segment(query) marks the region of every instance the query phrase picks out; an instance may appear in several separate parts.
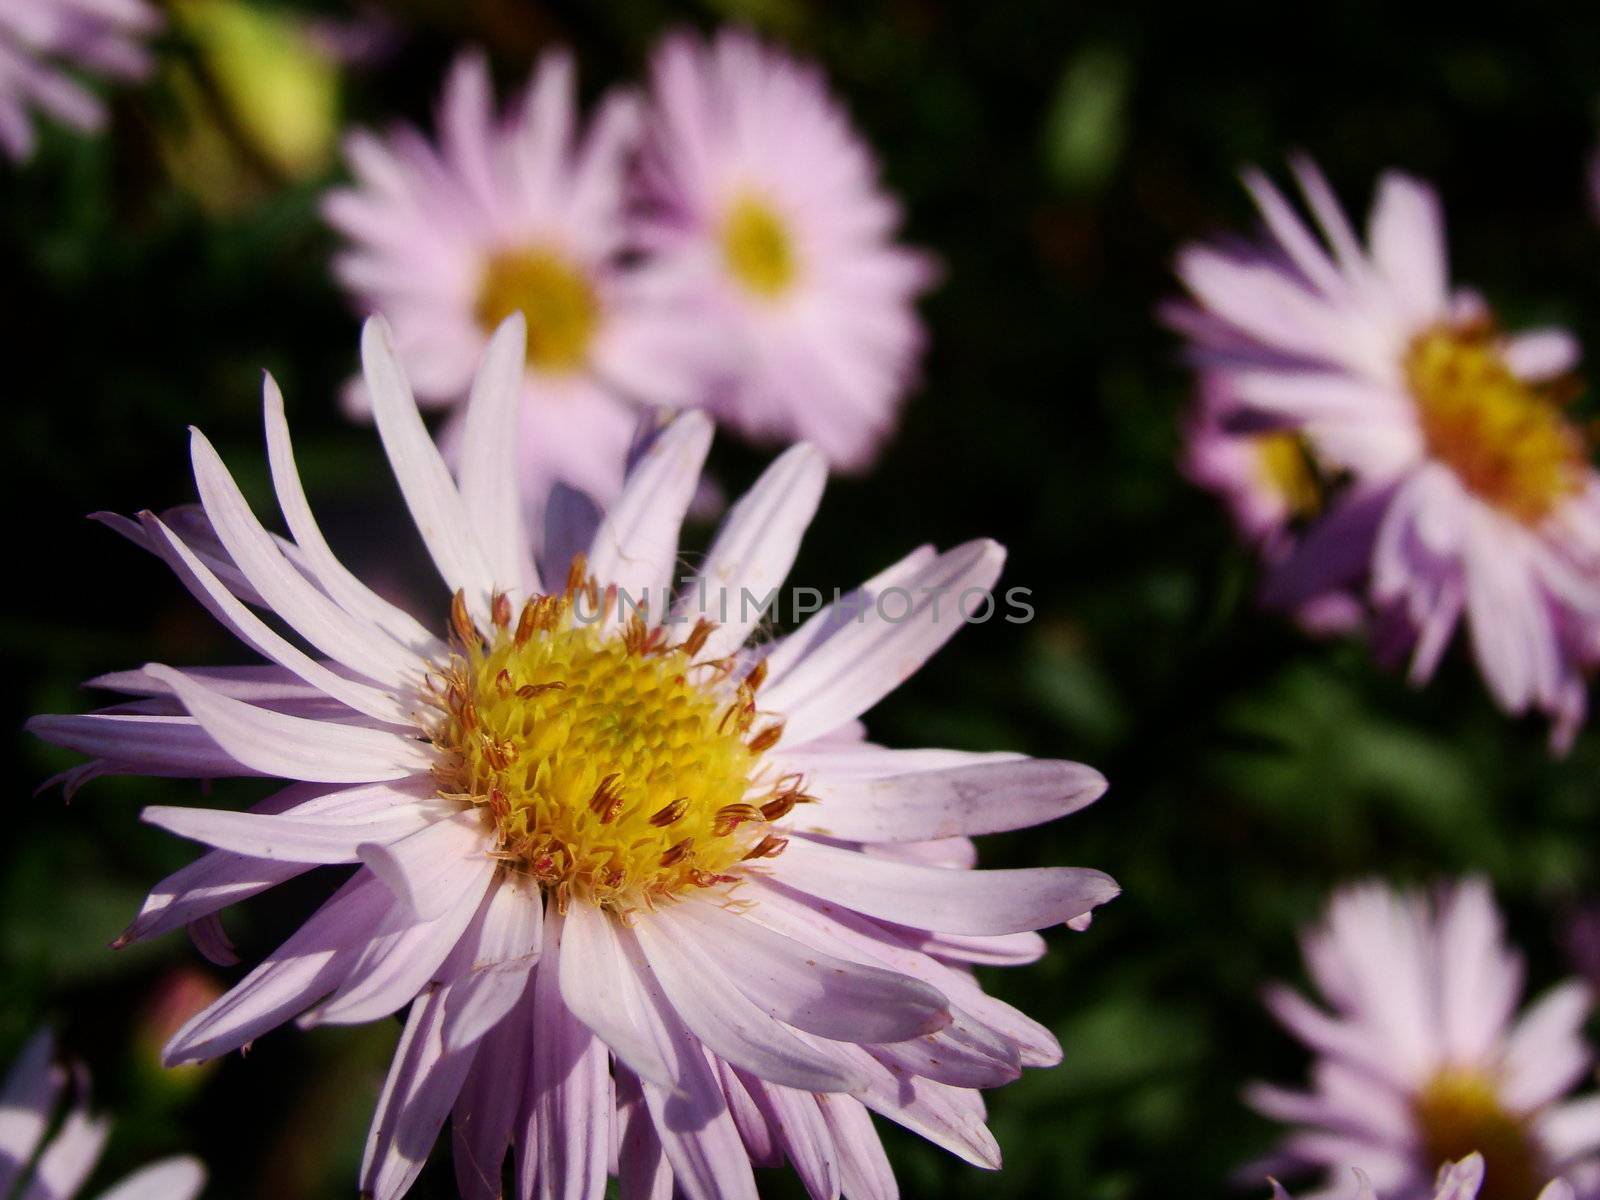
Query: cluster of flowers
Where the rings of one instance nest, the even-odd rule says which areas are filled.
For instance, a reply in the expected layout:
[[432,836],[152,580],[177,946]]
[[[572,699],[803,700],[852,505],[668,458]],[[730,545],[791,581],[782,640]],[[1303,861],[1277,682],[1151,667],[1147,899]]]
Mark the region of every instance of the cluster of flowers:
[[[688,34],[669,37],[653,57],[647,96],[620,88],[603,97],[586,129],[577,114],[573,61],[560,51],[542,57],[520,97],[498,115],[485,61],[469,55],[455,63],[439,106],[437,145],[413,129],[352,136],[346,148],[356,183],[327,197],[325,216],[350,242],[335,271],[366,313],[385,315],[421,403],[460,408],[483,346],[505,316],[519,311],[528,323],[518,467],[526,501],[536,510],[552,482],[568,483],[607,503],[620,493],[625,455],[640,406],[702,407],[748,435],[771,441],[810,440],[836,468],[864,467],[890,429],[915,369],[924,336],[912,303],[933,277],[930,259],[892,243],[899,207],[878,187],[874,162],[817,70],[731,30],[708,44]],[[370,411],[371,397],[357,380],[347,394],[355,411]],[[458,415],[443,439],[453,449],[462,420]]]
[[1588,678],[1600,661],[1600,487],[1583,427],[1567,415],[1579,349],[1564,329],[1506,331],[1481,295],[1450,285],[1440,201],[1425,183],[1394,172],[1381,179],[1364,246],[1317,168],[1300,160],[1293,167],[1322,238],[1304,224],[1289,201],[1258,171],[1244,177],[1267,228],[1261,243],[1191,246],[1179,258],[1178,271],[1193,300],[1169,307],[1169,320],[1187,335],[1201,378],[1186,451],[1190,475],[1226,498],[1243,532],[1261,548],[1268,572],[1263,598],[1317,630],[1342,630],[1368,623],[1380,658],[1408,659],[1411,680],[1429,680],[1463,618],[1483,677],[1503,710],[1549,714],[1554,748],[1564,752],[1586,715]]
[[[190,443],[200,505],[102,520],[162,559],[199,603],[266,663],[177,670],[157,663],[90,681],[125,698],[93,714],[36,717],[38,736],[89,757],[60,779],[69,792],[100,774],[277,778],[285,785],[249,811],[156,806],[145,819],[208,851],[154,888],[119,945],[186,927],[201,952],[236,963],[219,915],[230,906],[322,866],[346,880],[279,948],[179,1030],[165,1049],[170,1063],[206,1060],[248,1045],[277,1026],[364,1023],[406,1013],[362,1163],[362,1195],[404,1195],[448,1122],[465,1200],[498,1200],[509,1163],[517,1196],[756,1197],[754,1167],[789,1163],[816,1200],[897,1196],[871,1117],[877,1114],[993,1169],[1001,1159],[979,1093],[1062,1058],[1045,1026],[985,993],[974,966],[1025,964],[1046,949],[1039,930],[1086,926],[1118,886],[1079,866],[978,871],[972,837],[1032,826],[1091,804],[1106,783],[1092,767],[1013,755],[887,748],[868,741],[859,719],[945,644],[960,622],[938,619],[936,597],[994,585],[1004,552],[994,542],[917,549],[783,638],[760,637],[756,613],[730,619],[715,597],[780,584],[820,501],[828,465],[861,465],[887,429],[922,339],[911,305],[930,269],[889,242],[897,217],[868,156],[814,71],[739,34],[669,40],[655,57],[649,98],[608,96],[578,134],[570,60],[548,56],[522,99],[498,117],[484,62],[464,58],[444,92],[438,147],[412,129],[348,145],[358,183],[327,198],[326,215],[352,243],[337,267],[372,318],[351,403],[373,419],[417,532],[449,596],[449,621],[433,630],[364,585],[334,554],[307,504],[282,401],[268,378],[263,407],[271,478],[288,536],[270,533],[197,431]],[[1386,180],[1364,251],[1310,167],[1299,169],[1329,247],[1321,246],[1265,180],[1249,177],[1273,238],[1265,250],[1192,249],[1180,268],[1198,303],[1175,308],[1205,380],[1189,463],[1196,477],[1226,493],[1271,566],[1268,596],[1316,627],[1346,628],[1370,614],[1420,678],[1430,673],[1464,610],[1487,678],[1509,709],[1537,706],[1569,737],[1584,713],[1582,673],[1600,656],[1600,512],[1581,437],[1557,408],[1572,341],[1556,331],[1509,337],[1445,279],[1439,217],[1428,190],[1399,176]],[[1460,1200],[1600,1197],[1600,1096],[1568,1099],[1592,1061],[1581,1034],[1590,996],[1568,983],[1519,1016],[1521,961],[1507,946],[1488,886],[1478,880],[1429,897],[1373,884],[1342,890],[1304,946],[1330,1012],[1283,988],[1269,993],[1272,1012],[1318,1054],[1311,1091],[1258,1086],[1257,1109],[1298,1128],[1252,1182],[1282,1168],[1326,1170],[1325,1195]],[[137,67],[126,36],[153,19],[136,0],[0,0],[0,134],[18,155],[30,142],[25,102],[89,124],[96,112],[36,51],[76,54],[108,70]],[[83,1185],[107,1132],[81,1105],[82,1073],[56,1066],[41,1034],[0,1095],[0,1194],[69,1196]],[[784,451],[726,517],[697,573],[673,593],[680,536],[713,435],[708,412],[763,437],[810,437]],[[106,1200],[190,1200],[204,1176],[181,1159],[131,1177]],[[606,510],[542,501],[557,480],[592,493]],[[38,1147],[69,1084],[81,1095],[50,1145]],[[895,589],[917,601],[892,621],[870,600]],[[455,407],[438,443],[418,401]],[[618,596],[676,596],[655,611]]]

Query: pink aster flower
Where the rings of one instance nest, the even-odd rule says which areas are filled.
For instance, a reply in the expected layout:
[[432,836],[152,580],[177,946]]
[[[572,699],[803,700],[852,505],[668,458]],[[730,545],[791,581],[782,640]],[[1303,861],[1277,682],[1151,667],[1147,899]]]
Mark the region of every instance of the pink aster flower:
[[17,161],[31,156],[36,138],[29,111],[32,107],[83,132],[98,129],[106,118],[101,101],[71,76],[74,69],[134,80],[147,74],[151,62],[139,40],[160,25],[159,13],[142,0],[0,0],[0,149]]
[[1316,461],[1345,482],[1327,502],[1327,511],[1272,574],[1267,591],[1272,602],[1295,608],[1309,597],[1352,587],[1368,595],[1380,618],[1380,640],[1387,653],[1409,656],[1413,681],[1427,681],[1463,618],[1481,671],[1497,702],[1511,714],[1537,709],[1554,717],[1554,743],[1563,748],[1585,716],[1587,674],[1600,657],[1600,480],[1590,465],[1585,435],[1562,411],[1578,346],[1566,332],[1550,329],[1507,335],[1478,296],[1450,289],[1439,201],[1426,185],[1394,172],[1382,178],[1364,247],[1321,176],[1308,162],[1295,167],[1323,240],[1319,241],[1262,175],[1250,171],[1245,178],[1268,227],[1263,247],[1190,246],[1179,258],[1179,272],[1198,305],[1177,315],[1206,371],[1215,371],[1239,403],[1306,442]]
[[[585,130],[579,128],[572,59],[554,51],[541,58],[523,95],[498,116],[487,66],[480,55],[460,58],[446,82],[439,112],[437,146],[413,128],[400,128],[385,137],[359,131],[346,144],[355,186],[336,189],[324,201],[325,218],[351,243],[336,261],[336,273],[364,311],[386,316],[420,403],[455,409],[444,439],[452,454],[462,432],[461,405],[490,334],[512,312],[522,312],[529,329],[517,441],[519,477],[534,508],[554,481],[570,484],[605,502],[616,497],[639,404],[680,406],[700,402],[710,358],[706,330],[687,314],[693,299],[659,279],[646,279],[623,261],[631,248],[625,193],[626,165],[637,144],[639,113],[633,96],[609,93]],[[348,396],[356,411],[369,411],[371,399],[357,381]]]
[[1521,958],[1505,944],[1500,917],[1487,884],[1475,879],[1442,891],[1435,904],[1416,892],[1397,892],[1377,883],[1344,888],[1333,896],[1325,922],[1304,939],[1306,966],[1331,1011],[1325,1011],[1285,987],[1271,988],[1266,999],[1275,1016],[1317,1054],[1309,1092],[1257,1084],[1247,1097],[1260,1112],[1298,1127],[1280,1147],[1285,1165],[1328,1169],[1330,1186],[1346,1166],[1362,1171],[1383,1200],[1417,1200],[1430,1195],[1439,1168],[1477,1151],[1485,1161],[1482,1200],[1527,1200],[1549,1179],[1562,1178],[1586,1198],[1600,1193],[1600,1095],[1566,1099],[1592,1064],[1581,1030],[1590,1009],[1590,991],[1576,980],[1563,983],[1517,1017],[1524,971]]
[[[1226,379],[1212,372],[1201,375],[1197,398],[1185,429],[1182,468],[1191,481],[1223,499],[1244,539],[1258,550],[1267,564],[1278,564],[1291,554],[1300,535],[1322,509],[1326,484],[1320,467],[1312,460],[1310,448],[1299,433],[1278,428],[1236,400],[1228,389]],[[1337,588],[1303,599],[1295,613],[1297,621],[1312,633],[1335,633],[1357,628],[1363,620],[1362,601],[1347,588]]]
[[[1485,1169],[1482,1155],[1474,1153],[1455,1163],[1450,1163],[1442,1167],[1431,1194],[1431,1200],[1489,1200],[1486,1192],[1480,1199],[1480,1192],[1484,1183]],[[1546,1185],[1539,1193],[1536,1200],[1574,1200],[1574,1194],[1570,1185],[1558,1179]],[[1370,1181],[1357,1173],[1354,1188],[1345,1193],[1355,1200],[1377,1200]],[[1274,1181],[1273,1186],[1274,1200],[1290,1200],[1288,1193]]]
[[[70,1200],[79,1192],[100,1159],[111,1127],[105,1119],[90,1115],[86,1101],[88,1079],[82,1068],[67,1068],[56,1063],[54,1040],[47,1029],[34,1035],[0,1087],[0,1196],[20,1196],[27,1200]],[[193,1200],[205,1183],[205,1170],[195,1159],[174,1156],[138,1171],[101,1195],[99,1200]],[[53,1136],[46,1141],[71,1084],[77,1094]]]
[[[824,488],[823,456],[806,444],[789,449],[731,510],[695,577],[670,603],[680,531],[712,433],[703,413],[681,415],[644,451],[617,502],[595,529],[552,529],[542,570],[525,551],[514,478],[524,333],[513,316],[490,343],[462,422],[458,485],[425,430],[385,324],[368,323],[362,351],[376,422],[416,527],[454,599],[445,637],[375,596],[334,559],[303,497],[278,392],[266,384],[267,451],[288,538],[267,532],[202,434],[192,438],[201,509],[178,523],[148,513],[117,525],[166,560],[200,601],[271,665],[187,671],[154,665],[95,682],[140,699],[91,715],[35,718],[38,735],[94,756],[67,783],[106,771],[201,777],[262,774],[291,782],[253,812],[155,807],[144,818],[214,849],[155,888],[124,942],[188,925],[213,955],[227,955],[217,911],[321,864],[354,865],[343,886],[300,930],[168,1044],[172,1064],[225,1055],[291,1019],[303,1026],[372,1021],[411,1005],[361,1168],[363,1192],[384,1200],[404,1194],[451,1114],[457,1176],[467,1200],[496,1198],[507,1146],[516,1146],[518,1195],[602,1196],[611,1170],[626,1196],[755,1197],[751,1166],[790,1161],[813,1197],[893,1195],[894,1182],[867,1113],[886,1115],[977,1166],[999,1165],[978,1091],[1060,1058],[1050,1032],[979,989],[969,964],[1029,962],[1044,950],[1035,930],[1081,919],[1118,890],[1103,873],[1074,867],[974,871],[971,835],[1033,825],[1090,803],[1105,787],[1097,772],[1072,763],[869,744],[856,720],[941,646],[960,624],[950,598],[994,584],[1003,554],[991,541],[913,553],[782,640],[752,645],[763,613],[742,603],[781,584]],[[269,627],[256,610],[274,613],[306,646]]]
[[858,468],[868,464],[895,423],[898,407],[913,380],[924,339],[913,301],[933,280],[932,262],[891,241],[900,220],[898,205],[879,186],[875,162],[818,70],[738,32],[724,31],[709,45],[688,34],[668,38],[652,62],[652,110],[641,175],[647,218],[641,237],[653,255],[645,270],[657,280],[693,285],[732,354],[711,406],[718,417],[758,439],[813,441],[837,467]]

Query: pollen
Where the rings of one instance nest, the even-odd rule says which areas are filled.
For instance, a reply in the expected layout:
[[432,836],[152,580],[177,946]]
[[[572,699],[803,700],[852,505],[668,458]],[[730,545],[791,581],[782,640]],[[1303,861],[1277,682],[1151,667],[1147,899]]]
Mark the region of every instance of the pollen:
[[1430,1168],[1460,1159],[1475,1151],[1482,1154],[1487,1169],[1479,1200],[1534,1200],[1543,1183],[1538,1151],[1525,1118],[1503,1108],[1492,1081],[1477,1071],[1451,1069],[1440,1072],[1420,1093],[1414,1105],[1414,1117]]
[[1316,472],[1303,439],[1290,432],[1274,432],[1254,435],[1253,444],[1257,457],[1258,476],[1263,484],[1282,501],[1291,515],[1301,517],[1314,515],[1320,509],[1322,497]]
[[476,629],[460,597],[452,612],[452,656],[431,675],[436,718],[429,734],[442,755],[436,772],[441,794],[481,808],[492,827],[497,855],[553,893],[561,909],[576,900],[623,913],[657,905],[697,889],[732,885],[748,864],[781,852],[784,839],[772,836],[770,823],[806,799],[798,775],[785,775],[763,787],[761,755],[781,738],[781,726],[760,714],[755,698],[760,677],[731,682],[731,663],[696,659],[710,629],[697,624],[676,641],[638,616],[601,622],[616,598],[583,577],[580,559],[563,594],[534,597],[516,614],[497,596],[489,630]]
[[1582,432],[1564,416],[1560,387],[1539,387],[1517,378],[1505,361],[1491,328],[1475,326],[1466,328],[1439,327],[1422,334],[1413,341],[1405,361],[1405,373],[1430,454],[1453,470],[1465,487],[1486,502],[1525,524],[1535,525],[1584,485],[1588,449]]
[[738,199],[729,209],[724,219],[721,236],[723,254],[728,268],[736,280],[752,293],[765,300],[773,300],[787,293],[799,274],[792,236],[781,217],[767,201],[748,193]]
[[562,255],[546,248],[503,252],[490,258],[484,267],[475,307],[475,316],[480,327],[490,333],[512,314],[519,311],[525,316],[527,333],[526,357],[529,367],[555,373],[569,373],[584,367],[601,317],[597,293],[587,276]]

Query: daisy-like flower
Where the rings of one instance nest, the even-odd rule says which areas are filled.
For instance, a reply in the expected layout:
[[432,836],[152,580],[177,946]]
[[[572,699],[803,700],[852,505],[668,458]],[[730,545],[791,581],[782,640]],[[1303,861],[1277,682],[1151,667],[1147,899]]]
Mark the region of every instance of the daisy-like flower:
[[1383,1200],[1430,1198],[1439,1168],[1476,1152],[1483,1158],[1482,1200],[1532,1200],[1546,1181],[1561,1178],[1587,1198],[1600,1189],[1600,1096],[1565,1099],[1588,1072],[1592,1058],[1580,1031],[1590,1009],[1590,991],[1576,980],[1559,985],[1518,1018],[1523,973],[1522,958],[1505,945],[1499,913],[1486,883],[1474,879],[1443,891],[1434,903],[1420,893],[1399,893],[1375,882],[1336,892],[1324,922],[1304,939],[1307,968],[1332,1012],[1326,1011],[1281,985],[1267,992],[1273,1014],[1317,1054],[1308,1093],[1257,1084],[1247,1098],[1260,1112],[1298,1127],[1281,1146],[1282,1161],[1290,1167],[1325,1167],[1334,1186],[1348,1166],[1364,1173]]
[[1222,377],[1204,376],[1187,428],[1183,453],[1183,470],[1192,481],[1222,497],[1245,539],[1261,547],[1272,558],[1287,544],[1291,527],[1315,517],[1322,505],[1322,484],[1303,438],[1294,432],[1276,429],[1236,401],[1229,393]]
[[[1474,1153],[1458,1162],[1445,1165],[1440,1172],[1430,1200],[1479,1200],[1485,1172],[1484,1161],[1480,1154]],[[1558,1179],[1548,1184],[1540,1191],[1536,1200],[1574,1200],[1574,1194],[1570,1185]],[[1378,1200],[1368,1178],[1358,1174],[1354,1190],[1348,1194],[1355,1200]],[[1273,1182],[1273,1200],[1291,1200],[1288,1194],[1279,1184]]]
[[[105,1119],[91,1115],[87,1106],[88,1079],[81,1067],[67,1068],[56,1063],[54,1039],[47,1029],[34,1035],[0,1087],[0,1196],[19,1196],[27,1200],[72,1200],[88,1179],[101,1155],[111,1128]],[[99,1200],[194,1200],[207,1178],[201,1164],[188,1157],[173,1157],[141,1169],[101,1195]],[[52,1138],[45,1140],[71,1090],[76,1095]]]
[[[1103,873],[1072,867],[974,871],[970,835],[1032,825],[1084,806],[1104,790],[1099,773],[1072,763],[868,744],[855,719],[918,668],[960,625],[955,598],[995,582],[1003,554],[992,542],[917,551],[777,642],[751,647],[762,601],[782,582],[825,483],[822,455],[804,444],[787,451],[732,510],[693,580],[668,607],[682,524],[711,436],[704,414],[681,415],[650,445],[599,528],[551,530],[544,547],[569,565],[540,572],[523,547],[513,441],[525,347],[518,317],[491,341],[465,416],[458,486],[426,432],[384,324],[368,323],[362,351],[378,429],[418,530],[453,597],[445,638],[378,598],[336,561],[305,503],[277,390],[266,384],[268,459],[290,538],[266,532],[203,435],[192,439],[202,511],[178,523],[147,513],[118,525],[167,560],[200,601],[273,665],[208,671],[152,666],[96,682],[142,699],[91,716],[35,718],[40,736],[95,756],[66,782],[108,771],[184,776],[269,775],[293,781],[255,812],[150,808],[144,818],[215,849],[155,888],[124,942],[189,924],[210,953],[226,955],[217,910],[320,864],[358,864],[342,888],[283,945],[169,1043],[172,1064],[224,1055],[279,1025],[368,1022],[412,1005],[369,1140],[360,1186],[379,1200],[405,1193],[451,1112],[457,1174],[467,1200],[497,1198],[507,1145],[517,1147],[518,1195],[600,1196],[613,1169],[625,1196],[755,1197],[751,1165],[791,1161],[812,1196],[892,1196],[895,1183],[867,1116],[875,1110],[981,1167],[999,1165],[978,1091],[1060,1058],[1049,1031],[979,990],[969,964],[1029,962],[1044,950],[1035,930],[1083,918],[1118,890]],[[263,621],[254,609],[273,612],[314,649],[302,650]]]
[[151,62],[140,40],[161,24],[158,12],[142,0],[0,0],[0,148],[15,161],[30,157],[36,144],[31,108],[84,132],[100,128],[106,118],[103,103],[72,76],[73,68],[124,79],[138,79],[147,75]]
[[1499,704],[1512,714],[1537,709],[1553,716],[1557,748],[1569,742],[1586,711],[1586,674],[1600,657],[1600,482],[1590,464],[1585,434],[1563,412],[1578,346],[1566,332],[1550,329],[1507,335],[1479,297],[1449,287],[1442,219],[1434,192],[1414,179],[1392,173],[1382,179],[1364,247],[1321,176],[1306,162],[1296,172],[1326,244],[1308,230],[1283,196],[1256,171],[1245,177],[1269,231],[1264,247],[1190,247],[1179,258],[1179,272],[1199,306],[1176,314],[1200,361],[1242,405],[1307,443],[1316,462],[1342,482],[1320,518],[1273,573],[1266,590],[1273,603],[1296,608],[1310,596],[1352,588],[1371,596],[1387,651],[1410,656],[1413,681],[1427,681],[1464,616],[1480,670]]
[[[459,58],[446,83],[438,116],[437,146],[413,128],[399,128],[386,137],[358,131],[346,144],[355,184],[329,193],[323,214],[351,243],[337,258],[335,272],[363,310],[385,315],[418,398],[425,406],[454,406],[457,416],[443,438],[451,452],[461,436],[460,407],[489,337],[509,314],[522,313],[528,329],[517,473],[534,508],[555,481],[570,484],[605,502],[616,498],[639,404],[681,406],[701,401],[711,360],[708,333],[692,313],[694,297],[660,279],[647,279],[629,267],[630,233],[625,191],[627,161],[637,147],[640,119],[636,98],[617,91],[606,96],[588,127],[580,130],[572,59],[553,51],[540,60],[523,95],[498,116],[486,62],[477,54]],[[356,380],[346,398],[356,412],[370,412],[371,397]]]
[[731,350],[727,373],[711,400],[717,416],[757,439],[811,440],[840,468],[865,467],[895,423],[900,402],[913,382],[925,336],[913,304],[934,278],[932,260],[891,241],[901,218],[897,204],[879,186],[874,160],[816,68],[767,47],[743,32],[724,31],[709,46],[689,34],[668,38],[652,62],[653,104],[640,176],[647,214],[641,237],[652,255],[644,270],[658,279],[692,283]]

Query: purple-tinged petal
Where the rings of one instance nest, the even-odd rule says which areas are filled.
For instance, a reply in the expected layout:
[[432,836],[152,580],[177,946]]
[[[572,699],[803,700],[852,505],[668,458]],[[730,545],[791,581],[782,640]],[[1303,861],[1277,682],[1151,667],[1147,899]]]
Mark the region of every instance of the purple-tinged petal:
[[876,918],[916,928],[928,928],[964,934],[1002,934],[1046,928],[1070,920],[1114,898],[1120,890],[1111,878],[1093,869],[1064,867],[966,871],[890,862],[796,837],[776,862],[775,876],[788,886]]

